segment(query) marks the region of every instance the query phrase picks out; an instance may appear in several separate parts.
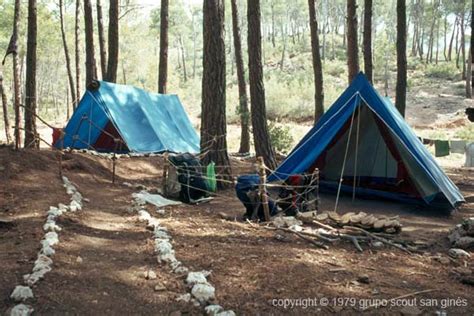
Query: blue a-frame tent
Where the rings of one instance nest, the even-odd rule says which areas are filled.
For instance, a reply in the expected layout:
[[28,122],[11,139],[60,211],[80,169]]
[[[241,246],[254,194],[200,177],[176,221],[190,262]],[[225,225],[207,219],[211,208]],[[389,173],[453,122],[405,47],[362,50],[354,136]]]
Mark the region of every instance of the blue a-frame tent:
[[454,207],[465,201],[459,190],[443,171],[388,98],[381,97],[368,81],[364,74],[359,73],[350,85],[310,131],[302,139],[278,168],[269,176],[268,181],[285,181],[291,174],[312,173],[315,168],[319,169],[322,188],[334,190],[339,187],[344,192],[355,192],[356,196],[380,197],[409,202],[415,202],[425,205],[444,207]]
[[177,95],[172,95],[151,93],[132,86],[115,84],[103,81],[98,81],[89,86],[65,129],[64,145],[58,140],[54,146],[59,147],[81,149],[94,149],[100,151],[128,151],[140,153],[165,152],[163,151],[196,153],[200,151],[199,138],[190,121]]

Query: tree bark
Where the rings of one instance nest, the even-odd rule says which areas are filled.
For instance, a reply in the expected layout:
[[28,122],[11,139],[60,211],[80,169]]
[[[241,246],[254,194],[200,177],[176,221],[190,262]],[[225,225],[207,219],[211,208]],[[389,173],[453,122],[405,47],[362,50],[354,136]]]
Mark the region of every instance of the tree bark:
[[406,102],[407,69],[406,44],[406,31],[407,33],[406,24],[406,5],[405,0],[397,0],[397,68],[396,98],[395,104],[402,116],[405,116]]
[[315,114],[314,123],[316,124],[324,113],[324,96],[323,81],[322,64],[321,60],[319,40],[318,29],[318,24],[316,19],[315,0],[308,0],[309,12],[309,18],[311,39],[312,53],[312,58],[314,79],[315,97]]
[[85,32],[86,56],[86,86],[94,80],[97,79],[97,73],[95,57],[94,48],[94,33],[93,18],[91,0],[84,0],[84,10]]
[[[67,73],[68,77],[69,85],[73,102],[73,108],[77,107],[76,106],[75,104],[76,100],[76,90],[75,86],[72,72],[70,56],[69,55],[69,51],[67,43],[65,28],[64,23],[63,4],[63,0],[59,0],[59,7],[60,23],[62,39],[65,56]],[[69,109],[69,104],[67,104],[67,109]]]
[[168,26],[169,20],[168,16],[169,0],[161,0],[160,21],[160,45],[159,68],[158,92],[163,94],[166,93],[167,79],[167,74],[168,52]]
[[364,60],[364,65],[365,73],[368,79],[372,84],[373,80],[373,75],[372,52],[372,0],[365,0],[364,5],[364,31],[363,38]]
[[36,0],[28,0],[28,19],[27,42],[27,63],[26,67],[25,106],[25,116],[24,125],[25,135],[24,148],[39,148],[39,142],[37,137],[36,118],[36,62],[37,62],[36,58],[37,52],[36,53],[37,43],[37,5]]
[[239,94],[239,109],[241,128],[241,135],[239,153],[248,153],[250,149],[249,115],[248,102],[248,97],[246,87],[245,73],[242,50],[240,29],[239,20],[239,13],[237,5],[237,0],[231,0],[232,18],[232,25],[235,57]]
[[357,42],[358,38],[357,31],[357,14],[356,10],[357,6],[356,4],[356,0],[347,0],[347,53],[348,75],[348,80],[350,84],[359,71],[358,48]]
[[6,140],[7,143],[11,143],[12,139],[12,137],[10,131],[10,123],[8,115],[8,111],[7,96],[6,96],[3,84],[3,75],[4,74],[0,73],[0,94],[2,105],[3,112],[4,124]]
[[472,66],[471,51],[472,47],[469,48],[468,57],[467,69],[466,82],[466,98],[472,98],[472,89],[471,82]]
[[256,155],[263,157],[266,166],[272,169],[276,169],[276,164],[274,152],[270,139],[267,124],[266,115],[265,94],[263,80],[262,57],[261,34],[261,24],[260,0],[247,0],[247,7],[248,31],[249,76],[251,103],[251,112],[253,133]]
[[453,42],[456,32],[456,30],[458,19],[457,15],[453,24],[453,28],[449,44],[447,57],[449,62],[450,61],[452,60],[452,54]]
[[472,64],[474,61],[474,51],[473,47],[474,43],[474,37],[472,33],[473,33],[474,27],[474,0],[472,0],[471,5],[471,30],[470,49],[470,54],[471,62],[470,60],[471,66],[471,72],[470,72],[467,74],[471,76],[471,95],[474,88],[474,70],[472,66]]
[[13,87],[14,93],[14,100],[15,124],[14,128],[15,148],[18,150],[21,145],[22,139],[20,131],[21,119],[22,113],[20,108],[21,100],[21,75],[19,57],[18,44],[18,40],[20,17],[20,10],[21,0],[15,0],[14,17],[13,29],[12,38],[12,44],[14,48],[13,57],[13,79],[14,83]]
[[183,69],[183,73],[184,81],[185,83],[187,80],[187,73],[185,57],[184,43],[183,42],[182,37],[180,34],[178,37],[179,45],[181,53],[181,57]]
[[115,83],[117,80],[117,74],[119,54],[119,0],[110,0],[109,15],[108,46],[108,57],[107,70],[106,81]]
[[[105,78],[107,73],[107,62],[106,45],[104,31],[103,17],[102,10],[101,0],[96,0],[97,19],[98,31],[99,46],[100,58],[100,62],[102,78]],[[109,29],[109,33],[110,35],[110,31]]]
[[76,92],[76,100],[73,101],[73,110],[75,110],[79,102],[81,97],[80,93],[81,93],[80,85],[81,79],[81,71],[80,66],[81,68],[80,57],[81,52],[80,49],[80,8],[81,0],[76,0],[75,13],[75,60],[76,88],[75,86]]
[[203,156],[202,160],[205,165],[213,161],[216,165],[216,171],[218,182],[218,188],[224,188],[229,187],[229,180],[231,180],[231,170],[230,163],[227,151],[227,144],[226,137],[227,133],[226,118],[226,62],[224,20],[224,0],[204,0],[203,7],[203,67],[202,90],[201,138],[201,151]]
[[465,41],[465,0],[461,1],[462,6],[461,15],[461,26],[460,30],[461,34],[461,39],[460,44],[462,63],[462,79],[465,80],[466,78],[466,62]]

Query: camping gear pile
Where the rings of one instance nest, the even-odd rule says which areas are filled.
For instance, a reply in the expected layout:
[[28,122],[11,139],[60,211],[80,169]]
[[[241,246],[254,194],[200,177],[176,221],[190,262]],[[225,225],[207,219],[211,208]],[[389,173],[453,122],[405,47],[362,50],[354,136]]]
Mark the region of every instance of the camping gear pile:
[[472,218],[465,219],[462,223],[455,226],[449,233],[448,238],[453,247],[462,249],[467,250],[474,250],[474,217],[470,217]]

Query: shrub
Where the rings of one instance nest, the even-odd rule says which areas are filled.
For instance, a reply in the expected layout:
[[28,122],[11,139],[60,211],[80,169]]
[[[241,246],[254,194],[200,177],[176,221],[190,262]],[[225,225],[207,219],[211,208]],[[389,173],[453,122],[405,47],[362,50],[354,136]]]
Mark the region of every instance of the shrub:
[[457,76],[459,72],[454,63],[439,63],[438,65],[432,64],[428,65],[426,69],[426,76],[434,78],[437,78],[450,80],[454,80]]
[[273,122],[268,122],[268,125],[271,143],[276,152],[287,154],[292,147],[293,143],[293,138],[291,134],[290,129],[288,126],[279,125]]

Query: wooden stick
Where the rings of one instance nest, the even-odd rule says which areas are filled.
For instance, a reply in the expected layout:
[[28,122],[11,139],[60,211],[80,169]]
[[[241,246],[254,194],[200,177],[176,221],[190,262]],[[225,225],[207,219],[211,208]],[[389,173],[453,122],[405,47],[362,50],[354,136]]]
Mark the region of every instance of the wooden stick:
[[347,229],[349,229],[358,231],[362,232],[368,236],[373,238],[384,243],[401,250],[410,254],[412,254],[412,252],[404,247],[393,242],[387,239],[380,237],[369,232],[361,228],[352,226],[345,226],[342,228]]
[[259,164],[259,174],[260,178],[259,191],[263,207],[265,221],[270,221],[270,212],[268,202],[268,198],[266,190],[266,175],[265,166],[264,162],[263,157],[259,156],[257,160]]
[[165,152],[163,156],[164,161],[163,166],[163,176],[162,191],[164,196],[166,197],[167,195],[167,179],[169,167],[169,162],[168,157],[169,153],[167,152]]
[[319,248],[325,249],[326,250],[330,248],[325,244],[321,242],[316,241],[310,238],[299,232],[297,232],[293,230],[285,228],[276,228],[264,226],[265,229],[274,230],[280,230],[285,232],[294,234],[304,240],[311,243],[312,244]]
[[312,223],[316,224],[316,225],[321,227],[330,231],[337,231],[337,229],[333,227],[320,222],[315,220],[313,220]]

